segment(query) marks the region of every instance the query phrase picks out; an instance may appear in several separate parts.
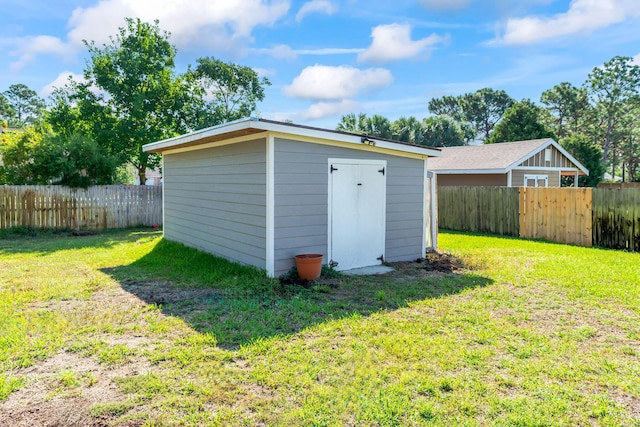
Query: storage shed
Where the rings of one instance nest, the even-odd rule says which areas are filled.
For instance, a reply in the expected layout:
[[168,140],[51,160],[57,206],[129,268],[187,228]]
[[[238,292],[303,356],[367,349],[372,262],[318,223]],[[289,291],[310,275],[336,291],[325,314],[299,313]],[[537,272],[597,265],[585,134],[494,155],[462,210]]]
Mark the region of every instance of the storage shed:
[[436,173],[439,186],[484,186],[531,187],[561,187],[561,176],[572,176],[576,187],[580,176],[588,175],[588,170],[555,141],[549,138],[532,140],[470,146],[448,147],[441,149],[442,155],[430,163],[430,169]]
[[428,202],[427,168],[429,156],[439,156],[439,150],[353,134],[261,119],[245,119],[146,145],[143,150],[163,154],[163,189],[164,235],[166,239],[182,243],[234,261],[264,269],[269,276],[279,276],[294,266],[294,256],[303,253],[322,253],[325,263],[331,263],[341,271],[379,264],[385,261],[410,260],[425,256],[427,233],[437,233],[429,218],[431,212],[435,218],[435,206]]

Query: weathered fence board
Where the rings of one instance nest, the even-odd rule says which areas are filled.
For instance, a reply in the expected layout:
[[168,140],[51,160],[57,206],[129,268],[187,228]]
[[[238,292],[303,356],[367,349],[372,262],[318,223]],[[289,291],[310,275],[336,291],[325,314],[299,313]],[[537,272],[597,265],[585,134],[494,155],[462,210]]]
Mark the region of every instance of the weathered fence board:
[[449,229],[517,236],[519,231],[518,212],[518,189],[503,187],[457,187],[443,186],[438,188],[438,219],[440,227]]
[[640,188],[595,188],[593,192],[593,203],[594,207],[593,218],[593,244],[596,246],[640,252]]
[[56,186],[0,186],[0,229],[15,227],[22,227],[60,229],[91,229],[118,228],[140,225],[160,225],[162,221],[162,187],[152,186],[116,186],[94,186],[85,190]]
[[592,246],[592,194],[590,188],[542,188],[520,187],[520,237],[544,239],[557,242],[588,246]]

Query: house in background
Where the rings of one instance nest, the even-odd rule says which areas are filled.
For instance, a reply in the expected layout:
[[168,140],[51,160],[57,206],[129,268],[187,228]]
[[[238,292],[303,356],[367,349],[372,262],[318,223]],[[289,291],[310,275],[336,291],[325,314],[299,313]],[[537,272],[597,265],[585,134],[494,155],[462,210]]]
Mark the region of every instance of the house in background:
[[387,261],[404,261],[424,257],[428,232],[433,242],[437,231],[429,217],[435,217],[434,197],[428,197],[427,172],[428,159],[441,153],[436,149],[341,132],[261,119],[244,119],[146,145],[143,150],[163,154],[163,225],[165,238],[238,262],[264,269],[269,276],[279,276],[294,266],[294,255],[306,253],[323,253],[325,264],[330,263],[341,271],[375,265]]
[[[162,175],[159,168],[153,169],[147,168],[145,174],[146,172],[146,178],[145,185],[153,186],[157,186],[162,185]],[[139,175],[135,174],[134,185],[140,185],[140,180]]]
[[552,139],[538,139],[525,141],[441,148],[442,156],[430,160],[430,170],[436,173],[438,186],[484,186],[531,187],[561,187],[561,176],[573,176],[574,186],[578,187],[578,177],[588,175],[589,171],[556,142]]

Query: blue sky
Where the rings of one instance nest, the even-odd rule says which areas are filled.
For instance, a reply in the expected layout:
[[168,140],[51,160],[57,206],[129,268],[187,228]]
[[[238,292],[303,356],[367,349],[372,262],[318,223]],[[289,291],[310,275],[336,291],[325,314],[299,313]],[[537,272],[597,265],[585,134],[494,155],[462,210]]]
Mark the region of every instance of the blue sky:
[[81,40],[93,40],[102,45],[124,25],[124,17],[138,17],[146,21],[159,19],[161,28],[172,32],[172,43],[178,48],[177,71],[182,72],[199,57],[210,56],[252,67],[272,82],[259,109],[262,117],[279,120],[290,119],[297,123],[334,128],[342,115],[351,112],[383,115],[393,120],[401,116],[426,117],[428,99],[444,95],[457,95],[486,87],[504,90],[516,99],[529,98],[537,102],[542,92],[563,81],[581,85],[592,68],[618,55],[631,56],[640,64],[640,8],[637,0],[490,0],[313,0],[307,1],[273,0],[1,0],[2,22],[0,29],[0,92],[13,83],[24,83],[46,98],[54,86],[62,86],[69,74],[80,76],[88,56]]

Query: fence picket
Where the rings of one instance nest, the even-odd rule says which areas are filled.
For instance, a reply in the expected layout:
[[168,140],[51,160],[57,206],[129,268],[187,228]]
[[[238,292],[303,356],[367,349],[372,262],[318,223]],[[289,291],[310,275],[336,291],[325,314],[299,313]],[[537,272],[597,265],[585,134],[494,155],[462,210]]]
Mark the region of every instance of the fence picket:
[[154,186],[115,186],[98,186],[76,190],[58,186],[0,186],[0,230],[15,227],[70,229],[91,229],[119,228],[140,225],[162,225],[162,188]]

